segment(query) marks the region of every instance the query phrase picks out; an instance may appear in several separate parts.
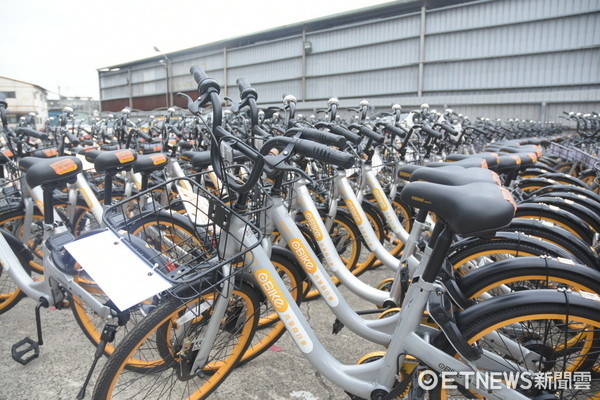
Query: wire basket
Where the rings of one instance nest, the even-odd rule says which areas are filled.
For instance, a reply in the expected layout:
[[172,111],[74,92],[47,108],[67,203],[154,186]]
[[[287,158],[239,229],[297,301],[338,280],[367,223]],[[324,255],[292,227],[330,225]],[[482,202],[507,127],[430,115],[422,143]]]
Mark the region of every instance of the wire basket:
[[0,210],[4,211],[16,208],[22,208],[21,180],[23,173],[20,169],[15,161],[11,159],[10,161],[5,162],[3,166],[0,166],[3,170],[2,177],[0,177]]
[[564,146],[556,143],[551,143],[549,150],[550,153],[558,157],[567,161],[574,162],[578,162],[582,164],[585,168],[593,168],[594,164],[598,162],[598,158],[583,151],[577,148]]
[[[106,210],[103,219],[107,227],[121,237],[126,244],[173,285],[172,294],[184,298],[194,297],[211,290],[218,290],[223,282],[244,271],[251,262],[249,252],[260,243],[262,236],[261,231],[236,212],[209,189],[188,178],[175,178],[113,205]],[[240,227],[239,235],[230,234],[228,228],[234,218]],[[237,238],[244,238],[250,235],[257,238],[251,248]]]

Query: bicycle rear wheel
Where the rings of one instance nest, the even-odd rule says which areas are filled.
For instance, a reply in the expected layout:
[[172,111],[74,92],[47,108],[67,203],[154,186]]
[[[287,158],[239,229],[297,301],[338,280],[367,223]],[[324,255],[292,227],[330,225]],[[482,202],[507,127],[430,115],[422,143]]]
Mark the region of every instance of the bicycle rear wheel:
[[[250,343],[258,322],[259,295],[251,285],[241,284],[230,296],[226,313],[221,321],[217,338],[211,345],[209,358],[202,368],[194,373],[190,369],[201,346],[208,323],[212,317],[212,305],[220,294],[215,291],[185,302],[179,299],[171,298],[160,303],[158,307],[139,323],[116,349],[105,365],[98,379],[94,390],[93,399],[99,400],[114,399],[161,399],[204,399],[218,387],[238,363]],[[125,367],[131,364],[131,359],[140,360],[142,364],[134,366],[143,369],[143,373],[131,371]]]
[[[485,351],[481,359],[497,366],[493,370],[520,373],[544,374],[586,372],[591,372],[597,363],[600,349],[600,302],[587,299],[578,293],[562,293],[552,290],[540,290],[516,293],[498,297],[469,308],[457,317],[461,331],[470,344],[477,342]],[[524,388],[520,391],[531,398],[547,393],[559,395],[561,399],[586,399],[595,398],[600,388],[600,381],[590,374],[589,388],[571,387],[563,390],[555,389],[559,384],[550,378],[549,388]],[[518,346],[520,352],[509,348],[509,344]],[[499,341],[498,336],[505,339]]]

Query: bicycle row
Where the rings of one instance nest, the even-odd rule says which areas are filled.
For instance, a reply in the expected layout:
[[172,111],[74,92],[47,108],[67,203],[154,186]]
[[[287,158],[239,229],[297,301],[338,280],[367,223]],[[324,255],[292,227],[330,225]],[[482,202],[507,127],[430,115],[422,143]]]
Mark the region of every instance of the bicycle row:
[[[93,398],[202,398],[209,395],[239,362],[249,361],[270,346],[287,328],[303,353],[322,374],[357,398],[390,398],[420,395],[417,377],[426,370],[440,374],[446,367],[453,371],[522,372],[594,372],[597,358],[597,255],[594,246],[597,195],[586,184],[568,176],[539,171],[540,145],[563,137],[532,138],[486,146],[496,152],[445,156],[456,161],[451,166],[437,162],[426,167],[398,162],[422,161],[455,146],[456,127],[429,115],[427,106],[409,115],[412,127],[394,121],[369,123],[364,106],[358,121],[345,127],[335,122],[335,102],[330,102],[329,121],[309,126],[294,119],[292,98],[287,99],[286,129],[273,137],[259,125],[256,91],[240,79],[241,109],[247,108],[246,129],[223,122],[217,83],[196,69],[192,70],[199,84],[199,100],[189,99],[189,110],[197,114],[208,103],[212,104],[209,151],[184,151],[180,157],[199,172],[191,178],[170,174],[171,180],[160,179],[156,173],[166,167],[177,172],[176,153],[143,156],[127,149],[85,152],[86,160],[95,164],[96,173],[107,172],[105,179],[91,178],[100,184],[106,206],[99,217],[117,239],[143,259],[171,286],[125,311],[108,304],[87,316],[113,317],[112,323],[95,330],[100,352],[112,353],[98,380]],[[43,281],[28,283],[23,275],[16,276],[17,262],[29,266],[28,251],[15,235],[5,234],[20,260],[2,259],[3,266],[28,294],[47,300],[45,305],[92,305],[103,292],[85,270],[77,270],[62,248],[76,235],[52,219],[55,189],[69,181],[85,188],[80,159],[67,156],[33,161],[28,156],[19,160],[27,184],[33,188],[30,201],[20,194],[25,213],[36,204],[43,204]],[[300,301],[320,293],[336,317],[335,331],[343,327],[387,349],[384,353],[363,359],[359,366],[340,365],[322,346],[297,306]],[[475,390],[488,398],[531,398],[536,397],[591,398],[598,388],[541,393],[502,386],[497,391]],[[364,311],[352,310],[336,288],[337,280],[378,307],[370,314],[381,314],[381,319],[364,319]],[[536,221],[547,202],[563,200],[558,193],[571,190],[577,184],[582,200],[568,211],[553,205],[543,217],[557,225],[548,226]],[[393,277],[376,288],[365,285],[356,275],[379,265],[387,267]],[[124,338],[105,348],[119,325],[131,326]],[[120,182],[125,200],[112,205],[113,183]],[[554,180],[533,194],[531,180]],[[494,257],[536,256],[491,263]],[[431,398],[448,394],[439,386],[428,393]],[[31,289],[37,285],[51,288],[40,296]],[[131,181],[115,179],[125,169]],[[464,388],[471,382],[459,376],[456,381]],[[513,195],[530,200],[516,205]],[[70,186],[67,199],[78,198]],[[142,191],[134,194],[136,178]],[[576,260],[575,264],[547,256]],[[554,290],[514,290],[543,287]],[[308,275],[313,288],[303,282]],[[145,171],[145,178],[132,176]]]

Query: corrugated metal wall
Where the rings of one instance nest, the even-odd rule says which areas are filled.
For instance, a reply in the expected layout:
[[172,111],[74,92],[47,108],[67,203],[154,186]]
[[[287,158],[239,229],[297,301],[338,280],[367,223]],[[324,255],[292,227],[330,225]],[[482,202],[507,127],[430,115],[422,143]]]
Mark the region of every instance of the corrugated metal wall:
[[[197,87],[189,74],[189,66],[197,64],[224,86],[223,94],[237,98],[236,77],[244,77],[258,90],[260,105],[279,105],[284,94],[293,94],[300,100],[299,109],[311,113],[324,106],[329,97],[339,97],[343,106],[356,106],[362,98],[369,99],[374,108],[381,111],[396,103],[412,108],[422,103],[452,107],[467,115],[495,118],[554,119],[564,110],[600,111],[600,2],[596,0],[496,0],[474,2],[341,26],[315,31],[298,30],[298,34],[242,47],[203,51],[201,47],[195,50],[168,54],[171,92],[192,91]],[[135,98],[150,96],[156,99],[167,90],[165,60],[153,60],[119,67],[118,71],[100,72],[101,98],[105,105],[117,104],[116,99],[128,99],[130,104],[143,104]],[[163,107],[170,96],[164,96]]]

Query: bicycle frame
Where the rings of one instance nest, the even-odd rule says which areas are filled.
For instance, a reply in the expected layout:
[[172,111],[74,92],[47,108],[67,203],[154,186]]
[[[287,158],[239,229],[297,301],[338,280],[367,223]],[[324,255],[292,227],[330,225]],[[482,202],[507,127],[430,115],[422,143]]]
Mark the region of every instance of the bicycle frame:
[[[354,394],[364,398],[370,398],[372,392],[377,389],[389,391],[397,380],[397,366],[403,363],[406,355],[410,354],[439,372],[443,369],[448,369],[458,372],[472,372],[473,368],[430,344],[426,340],[437,330],[420,325],[430,292],[444,290],[439,284],[426,282],[422,279],[415,278],[409,289],[401,308],[400,316],[393,325],[394,330],[385,357],[374,362],[358,365],[343,365],[322,346],[271,263],[267,254],[261,246],[256,246],[251,252],[251,257],[246,257],[250,270],[259,284],[261,290],[271,303],[299,348],[318,371],[337,385]],[[343,304],[343,299],[338,294],[328,275],[319,272],[318,263],[315,272],[329,295],[324,297],[328,304]],[[257,239],[250,235],[244,235],[243,222],[235,217],[230,223],[228,232],[247,246],[253,246]],[[286,217],[274,221],[284,237],[297,240],[291,244],[302,242],[302,237],[294,224],[285,225]],[[503,386],[493,393],[482,391],[489,399],[525,399],[528,398],[507,387]],[[275,198],[274,213],[286,212],[283,205]],[[309,261],[315,255],[308,246],[303,249]],[[459,373],[457,382],[465,384]]]

